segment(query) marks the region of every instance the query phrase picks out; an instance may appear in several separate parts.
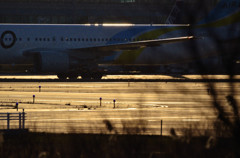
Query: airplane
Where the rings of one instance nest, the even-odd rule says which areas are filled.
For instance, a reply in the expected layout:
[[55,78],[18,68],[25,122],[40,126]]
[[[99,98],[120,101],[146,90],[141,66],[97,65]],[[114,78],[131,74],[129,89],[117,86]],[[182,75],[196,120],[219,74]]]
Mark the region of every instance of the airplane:
[[[101,79],[103,75],[103,71],[99,68],[99,64],[134,65],[169,64],[195,60],[195,50],[201,58],[218,55],[219,48],[216,42],[223,43],[239,39],[240,35],[240,0],[220,0],[215,7],[206,17],[195,24],[191,25],[187,24],[152,24],[148,25],[140,24],[137,25],[133,24],[0,24],[0,72],[7,72],[11,71],[18,72],[32,72],[40,74],[56,74],[59,79],[76,79],[79,75],[84,79]],[[194,45],[196,49],[193,49],[192,45]]]

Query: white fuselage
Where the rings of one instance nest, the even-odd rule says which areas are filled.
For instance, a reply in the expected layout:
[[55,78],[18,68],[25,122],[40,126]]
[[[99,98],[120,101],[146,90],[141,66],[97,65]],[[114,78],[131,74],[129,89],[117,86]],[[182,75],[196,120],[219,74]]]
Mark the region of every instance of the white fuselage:
[[[99,63],[132,64],[166,64],[186,61],[194,58],[197,52],[199,57],[204,57],[216,54],[218,47],[216,44],[216,38],[224,40],[230,40],[225,38],[226,36],[217,35],[218,37],[209,36],[210,29],[203,28],[195,28],[190,30],[186,25],[133,25],[129,24],[123,25],[59,25],[15,24],[0,24],[1,45],[0,48],[0,64],[27,64],[25,58],[24,54],[26,51],[51,50],[62,52],[76,49],[87,48],[117,44],[126,43],[156,39],[160,39],[190,35],[195,35],[200,37],[204,36],[205,37],[188,42],[181,42],[166,44],[154,47],[148,47],[136,50],[115,51],[98,61]],[[226,32],[226,27],[219,27],[217,32]],[[231,37],[236,34],[236,38],[239,34],[239,29],[238,28]],[[192,44],[197,48],[193,50]],[[14,35],[17,41],[13,40]],[[5,45],[9,48],[4,48]],[[11,31],[11,33],[7,32],[5,31]]]

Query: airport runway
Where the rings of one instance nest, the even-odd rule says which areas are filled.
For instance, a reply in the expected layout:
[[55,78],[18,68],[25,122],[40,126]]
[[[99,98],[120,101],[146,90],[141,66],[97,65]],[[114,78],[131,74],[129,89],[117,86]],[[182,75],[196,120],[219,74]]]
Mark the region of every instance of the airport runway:
[[[163,122],[163,135],[169,135],[170,128],[174,128],[177,134],[184,134],[184,129],[191,129],[198,134],[202,134],[207,130],[211,130],[213,120],[217,119],[213,105],[213,97],[209,93],[207,89],[208,83],[204,82],[55,82],[0,82],[0,113],[9,112],[17,112],[14,108],[17,101],[19,104],[19,111],[25,110],[27,114],[26,127],[31,131],[47,132],[70,133],[95,133],[146,134],[154,134],[159,135],[161,132],[161,119]],[[216,82],[214,84],[217,94],[217,100],[223,105],[227,106],[226,96],[230,94],[231,86],[228,82]],[[235,96],[239,101],[240,85],[237,81],[233,85],[235,89]],[[18,128],[18,122],[11,122],[11,128]],[[6,121],[1,121],[1,128],[6,128]],[[35,101],[33,104],[33,95],[35,95]],[[114,109],[113,99],[116,100]],[[100,96],[102,99],[100,107]],[[39,90],[39,85],[42,88]]]

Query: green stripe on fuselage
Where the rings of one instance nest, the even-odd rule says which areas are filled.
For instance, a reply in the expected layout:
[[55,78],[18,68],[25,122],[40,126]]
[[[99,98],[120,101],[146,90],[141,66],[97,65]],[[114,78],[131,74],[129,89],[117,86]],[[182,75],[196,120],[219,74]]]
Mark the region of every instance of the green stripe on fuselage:
[[[197,25],[194,26],[193,29],[206,28],[213,28],[227,26],[235,23],[239,23],[240,21],[240,12],[236,12],[238,13],[232,14],[232,15],[216,21],[205,24]],[[159,29],[153,30],[145,33],[135,38],[138,39],[143,40],[147,40],[156,39],[162,35],[170,32],[173,31],[184,29],[184,27],[176,27],[172,26],[174,27],[167,27]],[[141,49],[130,51],[123,51],[116,61],[113,63],[120,64],[133,64],[142,52],[143,52],[144,48],[141,48]]]
[[[144,33],[141,35],[135,38],[135,39],[144,40],[149,40],[156,39],[162,35],[172,31],[183,29],[185,27],[174,26],[170,26],[172,27],[167,27],[159,29],[154,30]],[[115,64],[134,64],[136,60],[142,52],[143,52],[144,48],[140,48],[136,50],[124,51],[121,54],[114,63]]]
[[216,21],[205,24],[203,24],[195,26],[195,28],[200,28],[215,27],[220,27],[225,26],[236,23],[240,22],[240,12],[238,12],[234,14],[223,19],[218,20]]
[[131,50],[127,51],[123,51],[116,61],[115,60],[114,64],[130,64],[134,63],[134,62],[144,49],[145,48],[140,48],[142,49]]

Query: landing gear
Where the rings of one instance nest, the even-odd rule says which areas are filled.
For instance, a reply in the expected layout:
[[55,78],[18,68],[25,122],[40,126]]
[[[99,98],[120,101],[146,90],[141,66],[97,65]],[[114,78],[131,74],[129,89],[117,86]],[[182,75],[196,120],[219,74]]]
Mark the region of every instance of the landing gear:
[[72,74],[67,77],[71,80],[77,80],[78,76],[77,74]]
[[71,80],[75,80],[79,77],[78,76],[77,74],[68,74],[60,73],[62,74],[58,74],[57,77],[61,80],[65,80],[70,79]]
[[66,80],[67,79],[67,75],[65,74],[58,74],[57,77],[61,80]]
[[101,79],[103,75],[99,73],[95,73],[93,74],[83,74],[81,75],[82,79],[87,80],[100,80]]
[[[82,79],[87,80],[100,80],[102,78],[103,74],[99,73],[95,72],[97,73],[84,73],[81,75]],[[77,74],[68,74],[60,73],[62,74],[58,74],[57,77],[61,80],[68,80],[66,79],[73,80],[77,80],[78,76]]]
[[100,80],[103,76],[102,74],[95,74],[93,78],[96,79]]

